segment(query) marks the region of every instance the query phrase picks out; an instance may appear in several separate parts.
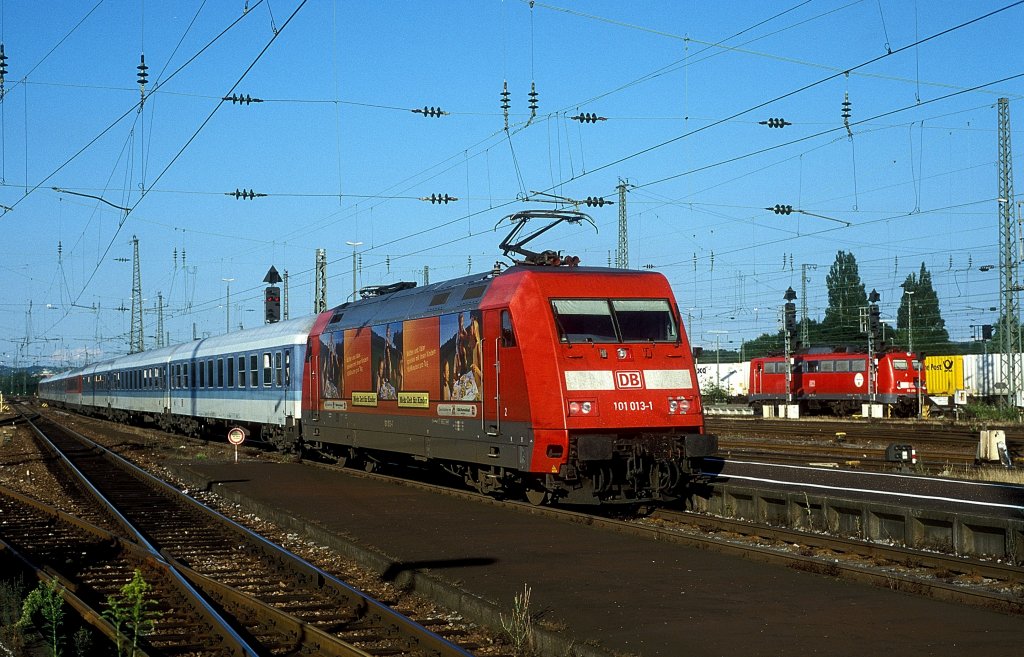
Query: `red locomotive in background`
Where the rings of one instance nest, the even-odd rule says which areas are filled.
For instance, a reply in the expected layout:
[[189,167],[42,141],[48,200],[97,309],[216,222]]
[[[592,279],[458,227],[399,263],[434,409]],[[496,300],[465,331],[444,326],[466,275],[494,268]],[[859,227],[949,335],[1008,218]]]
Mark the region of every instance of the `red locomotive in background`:
[[791,357],[789,390],[786,386],[787,360],[782,356],[755,358],[750,361],[748,399],[753,406],[791,403],[800,405],[802,411],[842,414],[858,413],[863,403],[876,403],[887,407],[892,415],[908,416],[916,412],[920,397],[927,394],[925,376],[919,359],[910,352],[889,352],[877,354],[874,369],[870,368],[868,354],[844,351],[815,351],[795,354]]

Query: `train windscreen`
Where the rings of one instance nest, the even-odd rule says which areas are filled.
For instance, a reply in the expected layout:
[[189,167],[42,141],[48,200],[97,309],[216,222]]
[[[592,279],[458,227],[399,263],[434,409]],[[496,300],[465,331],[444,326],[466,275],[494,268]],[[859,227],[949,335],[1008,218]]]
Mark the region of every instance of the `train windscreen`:
[[675,342],[678,338],[678,330],[668,299],[555,299],[552,304],[561,342]]

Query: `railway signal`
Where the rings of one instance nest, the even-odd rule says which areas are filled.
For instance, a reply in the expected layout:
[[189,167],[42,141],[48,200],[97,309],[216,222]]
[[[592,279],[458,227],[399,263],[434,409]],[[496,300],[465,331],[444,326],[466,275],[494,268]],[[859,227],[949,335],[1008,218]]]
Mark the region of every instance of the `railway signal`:
[[276,286],[265,287],[265,322],[269,324],[280,321],[280,288]]

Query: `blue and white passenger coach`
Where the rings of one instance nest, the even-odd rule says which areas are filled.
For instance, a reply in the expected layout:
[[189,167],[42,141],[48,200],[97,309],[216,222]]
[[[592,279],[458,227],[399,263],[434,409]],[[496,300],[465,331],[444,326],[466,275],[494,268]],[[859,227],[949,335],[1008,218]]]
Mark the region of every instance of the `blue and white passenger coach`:
[[123,422],[138,420],[153,421],[166,430],[174,429],[191,434],[219,427],[248,426],[259,433],[254,436],[277,444],[296,444],[301,413],[302,372],[307,341],[316,316],[309,316],[168,347],[132,354],[93,364],[46,378],[40,384],[40,397],[72,409]]

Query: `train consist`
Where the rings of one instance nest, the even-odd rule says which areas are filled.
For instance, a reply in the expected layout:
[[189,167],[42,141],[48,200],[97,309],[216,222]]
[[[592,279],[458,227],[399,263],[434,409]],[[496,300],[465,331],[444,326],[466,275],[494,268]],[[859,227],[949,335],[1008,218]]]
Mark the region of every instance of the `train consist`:
[[[902,361],[910,357],[904,352],[891,352],[879,355],[879,366],[875,403],[892,404],[887,415],[917,411],[918,402],[922,411],[933,415],[953,412],[955,408],[971,402],[992,403],[1004,401],[1008,390],[1005,358],[999,353],[958,355],[930,355],[925,357],[922,370],[917,356],[912,369],[905,369]],[[807,365],[807,356],[794,356],[797,363],[792,379],[794,404],[797,400],[816,401],[817,409],[838,414],[860,412],[860,404],[869,402],[866,387],[866,363],[866,354],[852,354],[857,361],[863,359],[864,365],[851,362],[849,375],[835,357],[828,356],[835,364]],[[701,388],[705,391],[716,388],[735,401],[775,404],[786,403],[782,356],[737,363],[699,362],[696,367]],[[1024,371],[1024,356],[1017,354],[1015,358],[1017,371]],[[849,403],[826,403],[826,395],[838,402],[844,399]],[[919,388],[914,383],[915,378],[925,381]],[[764,363],[759,375],[755,363]],[[864,383],[857,377],[857,373],[865,373]],[[1015,404],[1024,407],[1024,399],[1018,399]],[[832,368],[831,376],[820,370]],[[809,392],[813,381],[816,395]]]
[[[683,492],[693,460],[716,452],[717,440],[704,432],[703,411],[691,350],[668,281],[658,273],[575,266],[578,261],[552,252],[533,253],[506,242],[502,246],[527,256],[510,268],[419,287],[411,282],[364,289],[363,298],[316,315],[109,360],[45,379],[39,396],[61,406],[122,421],[145,421],[188,433],[224,434],[236,425],[283,449],[312,448],[371,470],[383,463],[417,462],[435,465],[455,474],[483,493],[522,496],[536,504],[552,501],[593,504],[671,499]],[[512,215],[518,231],[531,215]]]
[[793,355],[789,367],[782,356],[755,358],[749,362],[748,400],[753,407],[791,403],[799,405],[806,412],[845,415],[860,412],[863,404],[879,404],[895,417],[915,415],[922,398],[927,396],[926,381],[920,362],[914,354],[907,352],[887,352],[876,355],[874,368],[870,367],[868,354],[839,351],[825,352],[815,351]]

